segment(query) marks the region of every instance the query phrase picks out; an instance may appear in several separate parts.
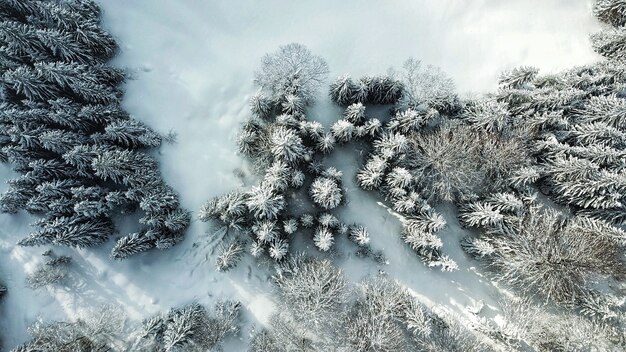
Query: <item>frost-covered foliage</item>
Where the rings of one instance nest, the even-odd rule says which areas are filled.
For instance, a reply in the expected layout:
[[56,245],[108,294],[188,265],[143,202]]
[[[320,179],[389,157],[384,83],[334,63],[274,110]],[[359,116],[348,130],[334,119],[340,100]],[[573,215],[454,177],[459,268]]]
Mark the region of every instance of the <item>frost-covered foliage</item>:
[[[523,298],[523,304],[505,305],[504,320],[490,321],[484,317],[477,323],[486,334],[510,347],[549,351],[624,350],[626,323],[622,288],[626,275],[624,249],[626,243],[624,198],[626,194],[625,164],[626,102],[624,98],[625,75],[623,32],[625,2],[619,0],[597,1],[595,12],[599,19],[616,27],[591,36],[594,49],[609,60],[551,75],[540,75],[536,68],[520,67],[502,75],[499,92],[484,102],[468,102],[464,119],[475,129],[488,130],[523,139],[530,150],[531,162],[504,175],[508,187],[482,194],[463,197],[459,218],[464,225],[480,229],[479,235],[466,237],[462,244],[467,253],[484,264],[491,277],[510,287]],[[509,132],[501,127],[506,120],[513,128]],[[551,199],[536,194],[537,190]],[[558,208],[550,200],[563,205]]]
[[48,322],[41,320],[34,323],[29,329],[31,340],[15,348],[12,352],[48,352],[136,351],[141,352],[181,351],[188,352],[213,350],[218,349],[223,339],[229,335],[236,335],[239,331],[238,325],[240,306],[238,302],[230,301],[218,301],[212,312],[208,312],[202,305],[194,303],[178,308],[174,308],[165,314],[160,314],[144,320],[141,325],[127,321],[123,310],[119,307],[109,305],[81,313],[76,320]]
[[310,189],[310,194],[314,203],[326,210],[336,208],[341,202],[343,198],[342,191],[336,180],[324,177],[317,177],[312,183]]
[[126,346],[124,328],[125,316],[123,310],[114,306],[103,306],[87,312],[74,321],[60,321],[48,322],[39,320],[29,327],[28,331],[31,336],[31,340],[15,348],[12,352],[34,352],[47,351],[70,352],[113,351],[125,350]]
[[485,264],[494,279],[513,287],[527,297],[537,298],[566,311],[575,319],[574,313],[580,314],[593,325],[618,335],[615,331],[623,330],[626,325],[619,300],[621,293],[609,283],[623,281],[626,276],[626,261],[623,254],[626,243],[626,232],[606,222],[579,215],[569,216],[550,208],[546,208],[533,201],[531,197],[523,197],[510,193],[499,193],[485,199],[469,203],[463,208],[459,218],[465,225],[483,229],[479,235],[466,237],[463,243],[465,251]]
[[151,248],[167,248],[180,241],[190,219],[186,211],[180,209],[177,196],[162,180],[156,161],[141,150],[161,145],[161,137],[147,126],[129,116],[120,106],[122,94],[120,86],[126,75],[120,70],[105,64],[117,51],[115,40],[99,26],[100,9],[92,0],[66,0],[56,1],[22,0],[1,3],[0,40],[3,46],[0,63],[2,94],[0,109],[0,160],[10,163],[21,176],[9,181],[10,187],[0,200],[0,207],[3,212],[14,213],[22,209],[42,217],[35,225],[40,229],[21,241],[21,245],[57,244],[78,247],[95,246],[105,241],[114,233],[113,218],[120,212],[127,213],[139,208],[144,215],[139,221],[146,226],[142,231],[120,238],[112,252],[112,257],[120,259]]
[[626,25],[626,2],[623,0],[597,0],[595,4],[594,11],[597,18],[601,21],[612,25],[616,27],[620,27]]
[[626,31],[622,28],[615,28],[617,29],[606,30],[592,35],[591,38],[593,49],[599,54],[607,58],[617,60],[623,60],[626,56],[626,46],[624,42],[626,38]]
[[248,348],[249,352],[293,352],[297,351],[308,352],[314,352],[320,350],[319,344],[315,344],[311,336],[301,329],[296,328],[290,321],[284,318],[279,314],[275,314],[270,317],[269,326],[266,328],[254,330]]
[[446,75],[440,68],[433,66],[422,66],[421,62],[411,58],[405,62],[402,80],[404,89],[398,103],[399,106],[403,111],[410,108],[417,109],[421,104],[435,109],[442,113],[451,114],[456,112],[460,107],[460,101],[456,94],[453,80]]
[[240,311],[240,303],[232,301],[219,301],[215,306],[213,312],[208,312],[205,307],[197,303],[193,303],[177,308],[173,308],[166,314],[158,315],[144,320],[143,325],[138,337],[133,346],[133,350],[140,351],[183,351],[188,352],[213,350],[219,347],[222,340],[229,335],[236,335],[239,331],[238,323]]
[[339,319],[340,315],[334,314],[339,310],[346,299],[346,280],[342,272],[338,269],[328,260],[315,260],[300,256],[294,256],[292,259],[282,264],[273,278],[275,284],[284,309],[288,310],[295,321],[304,326],[317,330],[324,325],[332,325],[331,319]]
[[530,299],[522,299],[515,297],[509,297],[500,302],[500,313],[495,320],[484,316],[477,316],[472,324],[475,329],[483,333],[508,350],[559,351],[614,351],[623,350],[624,336],[624,328],[605,324],[598,324],[576,314],[537,304]]
[[[303,231],[309,232],[316,247],[321,251],[330,251],[337,235],[347,235],[349,229],[330,213],[303,214],[309,207],[302,207],[308,201],[304,195],[309,194],[311,206],[324,212],[333,210],[346,201],[342,183],[342,172],[332,167],[327,167],[323,165],[324,156],[334,150],[336,143],[349,141],[359,130],[360,136],[376,136],[380,127],[378,120],[365,118],[363,104],[351,105],[346,114],[347,128],[333,126],[328,133],[319,122],[307,120],[304,109],[313,97],[312,93],[322,80],[322,71],[327,70],[325,63],[299,44],[290,44],[265,57],[256,81],[262,90],[251,99],[250,105],[253,116],[244,122],[238,137],[239,150],[252,164],[260,179],[259,183],[245,190],[234,191],[211,200],[200,210],[200,221],[218,221],[224,230],[235,232],[238,239],[233,244],[249,238],[253,241],[249,246],[250,253],[255,257],[268,256],[277,261],[281,261],[288,257],[290,238]],[[242,253],[238,244],[235,252],[230,244],[218,259],[218,266],[226,270],[234,265]],[[368,240],[367,232],[363,231],[354,237],[358,245],[366,247]],[[276,95],[284,96],[284,100],[278,103]]]
[[349,286],[341,270],[335,268],[329,261],[297,256],[280,266],[274,279],[280,299],[280,306],[270,321],[269,327],[255,332],[250,342],[250,351],[320,351],[325,350],[374,351],[491,351],[490,347],[480,342],[474,333],[463,327],[454,317],[443,314],[438,314],[420,302],[398,283],[383,277],[369,278],[353,287]]
[[[621,28],[605,30],[591,38],[598,52],[609,60],[547,76],[539,76],[536,69],[522,68],[514,71],[520,77],[512,80],[521,84],[504,83],[495,98],[498,103],[505,105],[510,118],[520,122],[527,132],[527,143],[531,145],[535,163],[512,177],[517,186],[539,185],[541,191],[558,203],[569,205],[573,211],[594,218],[620,224],[626,221],[624,203],[626,180],[624,176],[624,167],[626,120],[624,112],[626,108],[623,91],[626,80],[626,69],[622,60],[624,52]],[[624,2],[610,0],[597,2],[596,13],[600,19],[608,23],[617,24],[623,19]]]
[[35,289],[50,285],[61,285],[65,284],[68,278],[71,265],[71,257],[67,256],[56,256],[50,249],[42,254],[43,256],[47,258],[45,262],[37,266],[34,271],[34,272],[27,276],[26,282],[27,286],[33,289]]
[[307,47],[297,43],[293,43],[280,47],[277,52],[268,54],[263,58],[261,68],[256,72],[255,81],[260,88],[268,93],[271,100],[276,104],[281,104],[286,113],[294,114],[294,112],[301,113],[304,105],[312,100],[316,92],[325,79],[329,71],[327,63],[321,57],[313,55]]
[[355,82],[348,74],[337,78],[331,85],[329,94],[331,99],[339,105],[347,106],[353,104],[395,104],[401,97],[404,91],[404,87],[403,83],[395,78],[393,74],[388,75],[366,76],[361,78]]
[[481,342],[475,334],[466,328],[455,318],[447,314],[436,313],[431,309],[420,302],[405,289],[395,282],[388,279],[377,278],[365,281],[357,287],[357,299],[350,305],[346,326],[346,338],[350,347],[355,350],[362,351],[453,351],[492,351],[491,347]]
[[494,271],[498,279],[514,286],[528,294],[537,294],[544,299],[566,304],[575,304],[579,299],[592,291],[592,284],[600,278],[609,279],[622,279],[626,273],[624,258],[620,248],[626,242],[626,232],[600,220],[595,220],[582,216],[569,217],[552,209],[544,209],[535,203],[527,203],[513,194],[497,194],[485,200],[469,203],[463,210],[459,217],[466,225],[485,229],[484,233],[477,237],[468,239],[465,244],[466,250],[471,254],[487,262]]
[[218,271],[227,271],[237,265],[245,251],[244,247],[245,243],[241,241],[235,240],[222,247],[219,255],[216,261],[216,267]]
[[[446,226],[443,217],[436,213],[429,202],[458,201],[473,194],[506,189],[513,181],[513,177],[518,176],[517,183],[524,182],[533,175],[519,175],[530,166],[529,153],[524,139],[526,135],[525,127],[512,119],[506,105],[493,98],[487,98],[483,101],[461,102],[454,92],[453,82],[437,69],[432,67],[424,69],[417,60],[409,60],[405,65],[405,74],[403,78],[403,93],[392,112],[390,119],[384,124],[376,119],[367,118],[367,107],[360,102],[347,106],[343,118],[332,126],[333,138],[340,143],[356,140],[360,140],[370,145],[369,154],[356,176],[357,182],[362,189],[379,191],[390,204],[391,208],[402,216],[404,227],[403,238],[424,260],[429,266],[436,266],[445,271],[456,270],[456,263],[442,252],[442,242],[434,233]],[[516,71],[507,78],[511,85],[520,84],[524,79],[513,77],[520,73]]]

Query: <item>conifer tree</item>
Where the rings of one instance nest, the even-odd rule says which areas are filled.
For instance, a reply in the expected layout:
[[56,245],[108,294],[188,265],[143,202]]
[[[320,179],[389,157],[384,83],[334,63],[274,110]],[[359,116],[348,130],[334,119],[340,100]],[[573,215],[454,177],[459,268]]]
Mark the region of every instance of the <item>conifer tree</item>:
[[616,27],[620,27],[626,24],[626,3],[620,0],[597,0],[595,4],[594,11],[595,14],[598,19],[604,22],[612,25]]
[[138,149],[157,147],[162,138],[148,127],[131,117],[120,106],[121,91],[119,86],[124,80],[125,72],[105,64],[117,51],[117,43],[99,26],[100,10],[95,2],[68,0],[50,2],[36,0],[3,2],[1,6],[0,39],[3,43],[0,84],[5,94],[0,110],[2,155],[22,175],[1,199],[1,209],[13,213],[23,209],[43,217],[37,224],[39,230],[19,242],[24,245],[40,245],[50,243],[81,247],[98,245],[114,233],[112,218],[120,210],[129,210],[143,204],[162,202],[162,207],[150,207],[140,222],[147,226],[137,233],[120,239],[111,255],[118,259],[151,248],[167,248],[180,240],[189,220],[188,213],[178,209],[177,196],[161,181],[156,162]]

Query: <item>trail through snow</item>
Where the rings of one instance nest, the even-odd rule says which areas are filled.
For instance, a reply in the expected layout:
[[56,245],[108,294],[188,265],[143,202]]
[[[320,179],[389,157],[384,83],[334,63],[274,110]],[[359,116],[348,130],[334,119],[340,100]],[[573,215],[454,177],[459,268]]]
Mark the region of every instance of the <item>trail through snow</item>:
[[[599,28],[591,13],[591,0],[485,0],[469,1],[447,0],[403,0],[392,3],[377,1],[300,1],[102,0],[103,24],[117,39],[122,50],[112,64],[130,70],[134,78],[126,84],[125,109],[161,133],[176,132],[178,143],[163,145],[157,153],[165,180],[180,192],[184,207],[196,212],[206,200],[245,184],[238,174],[250,175],[245,162],[236,153],[235,137],[240,123],[249,115],[247,101],[254,90],[251,77],[262,56],[285,43],[300,42],[328,61],[332,77],[349,72],[353,77],[384,72],[390,67],[398,67],[410,56],[440,67],[454,79],[461,93],[473,94],[494,90],[501,70],[520,65],[534,65],[546,72],[596,61],[587,36]],[[59,254],[70,254],[75,260],[73,275],[79,287],[75,292],[58,289],[34,291],[24,288],[25,275],[41,260],[41,248],[18,248],[14,243],[29,233],[29,216],[0,214],[0,274],[10,289],[0,308],[1,326],[5,347],[10,348],[28,339],[26,328],[38,315],[50,319],[65,319],[96,303],[121,304],[134,320],[194,300],[211,306],[217,298],[240,299],[245,307],[242,340],[230,340],[225,350],[241,350],[251,325],[265,322],[273,310],[268,274],[248,257],[228,275],[214,271],[216,243],[208,241],[211,228],[195,219],[183,243],[165,252],[154,251],[122,262],[112,262],[108,257],[112,241],[100,248],[83,250],[55,249]],[[370,194],[359,190],[352,180],[361,160],[357,152],[343,148],[328,161],[343,170],[349,205],[339,212],[345,221],[364,223],[372,234],[372,246],[385,252],[390,264],[378,266],[365,259],[353,258],[354,246],[340,240],[338,262],[353,281],[382,270],[434,304],[441,304],[459,313],[479,299],[493,305],[497,297],[491,284],[476,274],[457,243],[462,234],[452,209],[441,208],[450,225],[442,232],[444,251],[460,264],[460,271],[445,274],[425,267],[399,236],[400,223]],[[328,125],[342,112],[323,93],[307,116]],[[4,180],[13,174],[3,165],[0,174]],[[125,233],[134,220],[128,219],[121,226]]]

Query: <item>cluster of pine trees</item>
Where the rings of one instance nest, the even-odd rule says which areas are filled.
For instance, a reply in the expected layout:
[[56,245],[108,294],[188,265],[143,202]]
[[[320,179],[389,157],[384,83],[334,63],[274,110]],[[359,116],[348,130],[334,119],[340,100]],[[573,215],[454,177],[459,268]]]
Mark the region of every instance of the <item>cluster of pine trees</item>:
[[[392,209],[402,217],[404,240],[420,255],[429,266],[439,267],[444,271],[456,270],[456,263],[442,252],[442,241],[435,233],[446,226],[445,218],[434,210],[433,205],[443,201],[452,201],[460,205],[463,199],[488,191],[507,189],[514,171],[526,167],[529,163],[523,136],[514,125],[503,105],[490,98],[480,101],[463,101],[456,95],[452,81],[438,69],[432,66],[422,67],[418,61],[411,59],[405,63],[403,74],[397,80],[393,71],[389,77],[372,80],[366,77],[360,81],[393,82],[398,83],[376,86],[380,96],[394,96],[393,100],[360,100],[347,106],[344,117],[331,126],[335,139],[344,143],[353,140],[366,146],[370,152],[355,178],[363,190],[375,190],[387,200]],[[330,98],[340,104],[354,101],[355,91],[343,76],[331,85]],[[371,104],[380,103],[392,105],[389,118],[381,120],[367,116],[363,102]]]
[[607,60],[593,64],[574,68],[558,74],[540,75],[538,70],[532,67],[521,67],[502,75],[500,91],[494,97],[505,106],[510,116],[526,126],[535,163],[520,176],[538,184],[542,192],[558,203],[569,206],[575,213],[621,225],[625,223],[626,178],[624,172],[626,149],[626,103],[624,90],[626,79],[626,69],[623,64],[626,54],[621,48],[625,5],[621,1],[603,0],[596,3],[595,12],[598,19],[609,26],[601,32],[591,36],[593,48]]
[[165,314],[160,314],[147,319],[139,326],[127,326],[125,313],[118,307],[109,305],[90,310],[73,321],[38,321],[28,329],[32,339],[12,350],[14,352],[38,352],[42,351],[67,352],[120,351],[162,352],[173,351],[198,352],[212,350],[219,350],[221,342],[225,337],[239,333],[239,325],[240,303],[232,301],[219,301],[211,312],[198,302],[171,309]]
[[[626,318],[624,314],[623,287],[626,277],[626,233],[623,228],[626,223],[626,158],[626,70],[623,43],[626,19],[626,2],[613,0],[601,0],[596,2],[595,15],[607,26],[602,32],[591,36],[593,48],[607,60],[554,74],[542,75],[534,67],[520,67],[502,75],[498,92],[490,97],[499,108],[484,118],[471,118],[473,124],[483,125],[485,129],[500,129],[507,125],[514,126],[513,134],[524,138],[531,162],[515,171],[509,178],[508,190],[473,196],[465,199],[459,218],[466,226],[478,229],[478,234],[464,238],[463,247],[468,253],[483,263],[492,277],[513,288],[524,302],[516,315],[511,315],[512,324],[527,325],[515,333],[516,348],[522,341],[538,350],[622,350],[626,344]],[[551,327],[533,322],[542,319],[552,320]],[[566,329],[568,336],[559,336]]]
[[[311,229],[315,246],[322,251],[328,251],[332,246],[337,235],[346,235],[360,246],[367,246],[370,238],[364,226],[344,224],[331,212],[346,201],[342,183],[342,172],[332,167],[326,167],[323,163],[324,155],[332,152],[336,144],[351,138],[351,133],[334,127],[327,133],[319,122],[307,120],[304,109],[311,103],[315,93],[328,73],[327,63],[300,44],[289,44],[264,58],[255,80],[261,90],[250,101],[253,116],[244,123],[239,134],[238,141],[240,153],[251,161],[261,179],[260,183],[247,190],[238,190],[210,200],[200,211],[201,221],[217,220],[226,228],[238,232],[237,238],[223,246],[217,261],[218,270],[227,270],[233,267],[245,252],[245,243],[251,238],[250,253],[255,257],[266,255],[278,261],[283,260],[288,254],[290,237],[305,229]],[[304,204],[301,200],[308,196],[311,204]]]
[[143,216],[139,221],[145,226],[142,230],[118,239],[111,256],[118,260],[152,248],[168,248],[180,241],[190,220],[188,212],[180,208],[177,194],[162,181],[156,161],[145,153],[145,149],[159,146],[162,137],[121,109],[123,72],[106,64],[118,50],[115,40],[99,26],[100,9],[94,0],[9,0],[0,2],[0,149],[0,160],[11,164],[20,177],[9,181],[10,188],[0,199],[0,208],[3,212],[14,213],[22,209],[42,217],[35,225],[40,229],[19,242],[27,246],[53,244],[81,247],[97,245],[107,240],[114,232],[113,216],[140,210]]

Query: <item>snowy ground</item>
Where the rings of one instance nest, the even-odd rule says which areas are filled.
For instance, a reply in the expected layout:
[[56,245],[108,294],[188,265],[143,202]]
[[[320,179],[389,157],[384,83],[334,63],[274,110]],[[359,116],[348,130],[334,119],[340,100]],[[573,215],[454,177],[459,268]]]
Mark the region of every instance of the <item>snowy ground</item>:
[[[173,129],[178,135],[178,143],[164,145],[159,152],[165,179],[180,192],[185,207],[196,212],[205,200],[240,186],[243,181],[234,175],[237,169],[247,173],[245,163],[236,153],[234,138],[240,123],[248,115],[247,99],[254,90],[251,79],[262,55],[288,42],[300,42],[328,61],[332,77],[348,72],[355,76],[386,71],[390,66],[398,67],[410,56],[439,66],[454,78],[460,92],[468,94],[494,90],[498,73],[504,69],[520,65],[536,65],[545,72],[596,61],[587,36],[598,29],[588,0],[484,0],[468,1],[446,0],[382,2],[342,1],[241,1],[236,4],[224,1],[102,0],[105,27],[118,39],[122,51],[113,64],[130,69],[135,78],[126,85],[125,108],[163,134]],[[9,288],[9,294],[0,306],[1,328],[5,346],[10,348],[27,339],[26,328],[38,315],[50,319],[63,319],[100,302],[121,304],[130,316],[136,319],[195,299],[210,305],[217,298],[239,298],[246,308],[243,340],[254,322],[264,322],[273,309],[266,274],[248,258],[229,275],[214,271],[213,243],[207,242],[209,226],[195,221],[183,243],[166,252],[153,252],[119,263],[107,258],[112,243],[96,250],[57,249],[57,253],[71,253],[77,263],[73,273],[79,289],[71,292],[61,289],[34,291],[24,288],[24,278],[40,259],[41,248],[27,249],[13,245],[28,233],[28,215],[0,215],[0,274]],[[461,269],[454,273],[442,273],[425,268],[399,237],[399,222],[370,196],[353,185],[352,178],[360,160],[356,153],[343,149],[330,161],[343,170],[350,205],[340,212],[344,220],[364,223],[373,235],[372,246],[387,253],[389,264],[379,268],[370,261],[350,257],[350,244],[341,242],[338,261],[354,281],[381,269],[431,302],[462,312],[465,306],[479,300],[495,303],[494,288],[473,271],[458,244],[461,232],[451,209],[442,209],[450,224],[442,233],[445,252],[457,260]],[[337,118],[340,111],[323,96],[308,116],[327,124]],[[226,350],[241,350],[244,341],[230,341]],[[9,178],[10,172],[2,165],[0,178]]]

